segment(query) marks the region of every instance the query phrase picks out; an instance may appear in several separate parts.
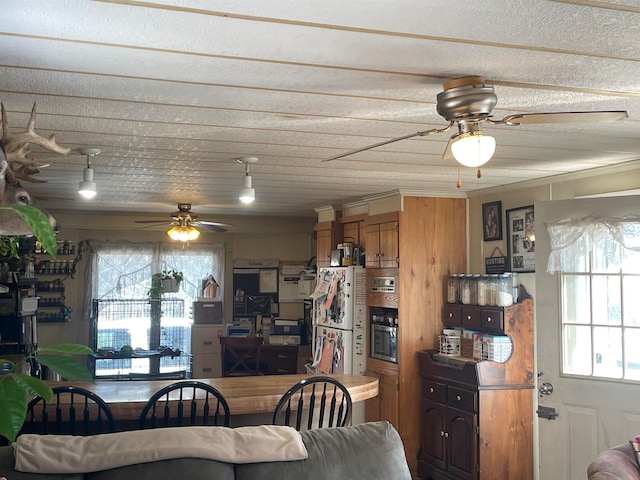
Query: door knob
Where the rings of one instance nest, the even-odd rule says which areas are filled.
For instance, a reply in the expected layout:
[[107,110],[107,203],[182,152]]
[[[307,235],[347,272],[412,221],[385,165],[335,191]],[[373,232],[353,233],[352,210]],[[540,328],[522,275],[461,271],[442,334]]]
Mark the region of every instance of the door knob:
[[550,382],[545,382],[540,385],[539,390],[540,395],[551,395],[553,392],[553,386]]

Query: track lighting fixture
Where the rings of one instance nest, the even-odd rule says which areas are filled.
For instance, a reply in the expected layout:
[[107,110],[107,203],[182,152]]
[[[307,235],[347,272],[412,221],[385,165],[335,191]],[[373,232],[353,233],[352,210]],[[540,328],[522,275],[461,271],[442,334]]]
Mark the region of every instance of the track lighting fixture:
[[249,165],[257,162],[259,158],[255,157],[240,157],[235,159],[240,163],[243,163],[245,166],[245,174],[243,186],[239,198],[242,203],[247,204],[252,203],[255,199],[255,190],[252,186],[252,178],[249,174]]
[[87,156],[87,166],[84,170],[83,175],[83,180],[79,182],[79,194],[83,197],[89,199],[95,197],[97,190],[95,181],[93,179],[93,175],[94,171],[91,167],[91,157],[100,154],[101,150],[94,148],[83,148],[78,150],[78,153]]

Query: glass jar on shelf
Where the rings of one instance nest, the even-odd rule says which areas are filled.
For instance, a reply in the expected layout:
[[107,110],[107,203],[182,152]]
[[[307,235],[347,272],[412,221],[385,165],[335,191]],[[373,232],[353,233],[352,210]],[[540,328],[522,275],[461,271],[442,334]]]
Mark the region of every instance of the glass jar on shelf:
[[447,284],[447,302],[452,304],[460,302],[460,280],[461,278],[460,274],[450,274]]
[[498,277],[497,291],[496,296],[496,305],[500,307],[504,307],[509,306],[513,304],[513,285],[511,276],[507,274],[503,274]]

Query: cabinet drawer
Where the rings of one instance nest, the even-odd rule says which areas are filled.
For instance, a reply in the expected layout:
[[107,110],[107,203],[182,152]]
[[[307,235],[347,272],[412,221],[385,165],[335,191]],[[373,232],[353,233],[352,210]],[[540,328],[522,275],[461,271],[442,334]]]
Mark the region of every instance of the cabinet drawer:
[[224,333],[224,326],[218,325],[192,325],[191,340],[191,352],[194,354],[199,353],[210,354],[215,353],[219,354],[221,351],[220,338]]
[[502,331],[504,328],[504,309],[493,309],[483,308],[481,312],[481,328],[491,330],[498,330]]
[[422,383],[422,397],[441,403],[446,403],[446,397],[447,385],[442,383],[436,382],[432,380],[428,379],[424,379]]
[[462,325],[464,328],[473,329],[477,330],[481,328],[481,310],[477,308],[465,306],[462,310]]
[[445,304],[443,308],[443,319],[445,326],[463,326],[462,317],[462,306],[455,304]]
[[222,367],[220,354],[194,354],[192,358],[193,367],[192,376],[193,379],[202,378],[218,378],[222,376]]
[[448,386],[447,392],[448,404],[462,410],[473,412],[477,412],[477,402],[478,396],[476,391],[470,391],[452,386]]

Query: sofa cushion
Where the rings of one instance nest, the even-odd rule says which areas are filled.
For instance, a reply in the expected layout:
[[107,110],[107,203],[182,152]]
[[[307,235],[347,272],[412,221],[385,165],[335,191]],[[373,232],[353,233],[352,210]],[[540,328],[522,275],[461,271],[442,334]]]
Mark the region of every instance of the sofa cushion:
[[397,432],[389,422],[372,422],[347,427],[321,428],[301,432],[302,438],[309,454],[308,459],[296,461],[236,465],[236,480],[242,480],[330,480],[412,480],[408,467],[402,442]]
[[235,479],[234,465],[227,463],[211,460],[192,458],[180,458],[141,464],[136,464],[98,472],[84,474],[84,480],[113,480],[117,479],[126,480],[161,480],[165,479],[186,480],[231,480]]

